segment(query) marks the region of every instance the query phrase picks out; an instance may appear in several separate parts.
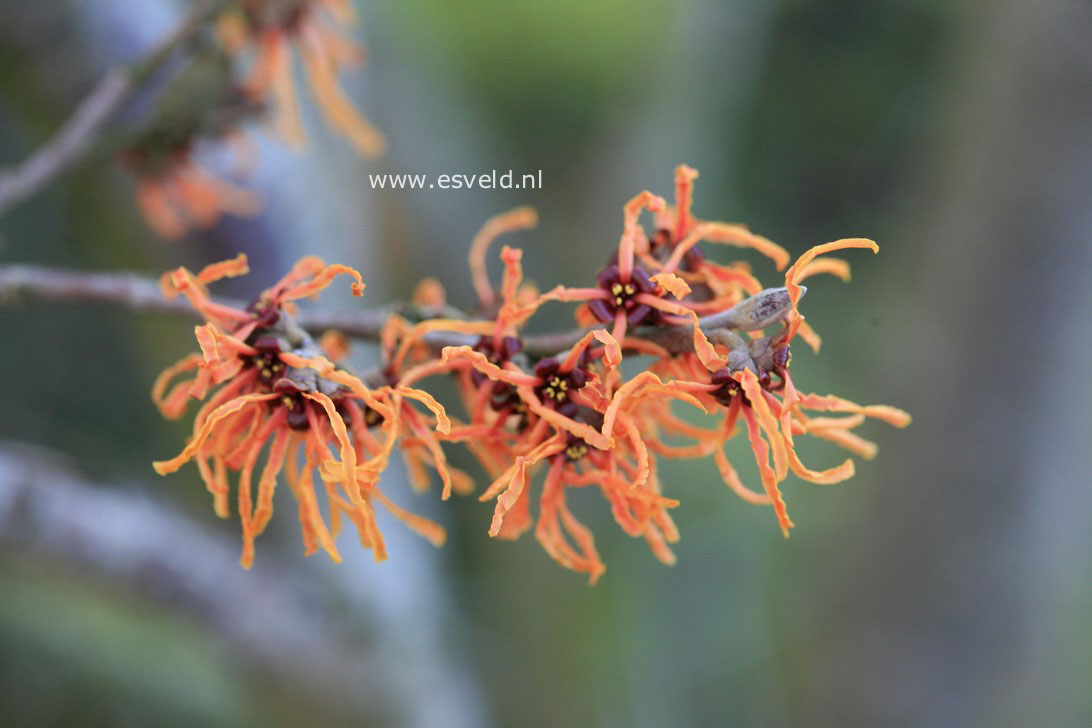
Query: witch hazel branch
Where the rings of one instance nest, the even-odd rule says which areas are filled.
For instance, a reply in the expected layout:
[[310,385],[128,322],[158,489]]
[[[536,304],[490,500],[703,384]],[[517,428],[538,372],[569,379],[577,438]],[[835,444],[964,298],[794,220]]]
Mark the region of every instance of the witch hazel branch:
[[[471,244],[468,265],[478,300],[474,314],[463,314],[448,303],[443,289],[430,278],[417,287],[411,309],[387,312],[374,332],[384,363],[377,371],[358,373],[348,364],[349,338],[334,329],[317,336],[300,325],[299,300],[316,296],[340,275],[349,277],[354,294],[363,295],[364,279],[355,269],[307,257],[247,306],[221,304],[208,294],[211,283],[248,272],[243,255],[194,273],[182,267],[163,276],[160,284],[167,299],[185,298],[206,321],[195,329],[199,350],[166,369],[154,385],[153,400],[165,417],[179,418],[196,405],[191,438],[179,454],[154,465],[164,475],[195,464],[221,517],[238,514],[243,532],[242,565],[253,564],[256,540],[272,518],[275,489],[283,480],[295,498],[305,550],[342,559],[334,539],[347,522],[356,529],[361,545],[380,560],[388,556],[376,514],[381,508],[438,547],[446,537],[441,525],[398,506],[380,478],[397,451],[406,462],[413,489],[424,492],[438,478],[442,499],[477,492],[480,500],[494,503],[488,534],[514,540],[531,530],[548,556],[595,582],[605,570],[591,531],[571,512],[566,498],[573,488],[597,489],[622,531],[646,541],[656,559],[671,565],[679,532],[670,514],[680,501],[659,477],[661,459],[712,458],[725,484],[747,503],[770,507],[785,537],[794,526],[781,487],[790,473],[807,482],[832,485],[854,476],[853,459],[821,471],[803,464],[795,447],[801,438],[819,438],[863,458],[873,458],[878,446],[856,433],[870,418],[905,428],[911,416],[896,408],[801,391],[791,376],[791,349],[797,338],[818,352],[821,340],[799,310],[808,277],[823,274],[849,280],[849,263],[828,254],[851,249],[879,250],[870,239],[850,238],[816,246],[791,263],[785,249],[741,225],[702,221],[690,211],[696,171],[682,164],[676,171],[674,205],[646,190],[626,204],[617,250],[582,287],[559,286],[542,293],[524,279],[521,249],[501,246],[501,281],[490,280],[485,263],[497,238],[536,225],[532,209],[519,208],[489,220]],[[746,263],[716,263],[704,257],[703,244],[753,249],[766,256],[783,277],[780,287],[765,288]],[[575,304],[573,330],[531,337],[522,332],[544,305]],[[744,484],[727,454],[727,443],[745,437],[757,465],[760,483]],[[487,476],[482,482],[449,464],[444,447],[465,446]],[[429,390],[440,377],[455,381],[458,402],[440,402]],[[622,362],[636,358],[645,364],[633,375],[623,373]],[[643,212],[652,218],[649,230],[640,221]]]

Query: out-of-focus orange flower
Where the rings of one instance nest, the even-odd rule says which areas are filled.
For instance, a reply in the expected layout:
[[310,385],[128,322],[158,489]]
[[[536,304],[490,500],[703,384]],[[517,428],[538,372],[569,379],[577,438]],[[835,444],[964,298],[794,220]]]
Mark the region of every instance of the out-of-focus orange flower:
[[136,198],[140,211],[151,228],[158,234],[169,239],[177,239],[193,228],[209,228],[225,214],[246,217],[258,214],[262,202],[254,192],[218,178],[194,162],[188,146],[173,151],[164,164],[144,164],[142,157],[134,151],[123,156],[123,162],[137,174]]
[[141,123],[125,133],[125,143],[117,155],[118,163],[137,177],[137,204],[151,227],[163,237],[176,238],[193,229],[210,227],[224,214],[247,216],[255,214],[261,205],[257,195],[204,168],[198,161],[204,150],[216,147],[230,151],[235,158],[230,174],[242,176],[251,168],[256,154],[253,144],[243,130],[245,123],[261,115],[265,110],[241,92],[234,80],[231,59],[218,48],[201,46],[164,84]]
[[445,289],[437,279],[429,277],[424,279],[418,283],[414,290],[411,300],[414,305],[425,309],[442,310],[447,302]]
[[253,53],[253,63],[243,87],[255,100],[271,99],[275,109],[275,126],[283,138],[294,146],[303,145],[305,138],[292,72],[292,47],[299,53],[312,92],[331,126],[346,137],[359,152],[368,157],[376,157],[382,154],[385,144],[382,134],[356,109],[338,83],[337,76],[344,67],[360,67],[364,61],[363,48],[340,33],[337,27],[350,25],[354,20],[354,11],[348,0],[243,0],[240,13],[225,14],[220,23],[221,36],[230,51]]

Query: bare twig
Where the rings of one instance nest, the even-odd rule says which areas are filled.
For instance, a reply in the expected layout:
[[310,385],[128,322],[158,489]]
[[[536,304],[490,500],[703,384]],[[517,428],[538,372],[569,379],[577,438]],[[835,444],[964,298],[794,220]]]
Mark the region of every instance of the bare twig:
[[[155,281],[133,273],[98,273],[67,270],[29,265],[0,265],[0,305],[9,305],[25,298],[59,302],[82,302],[106,304],[141,312],[162,313],[198,320],[200,316],[184,298],[166,299]],[[406,305],[394,305],[381,308],[339,312],[312,308],[301,310],[296,321],[309,332],[317,334],[330,330],[336,330],[355,338],[376,340],[389,317],[395,313],[427,313]],[[790,309],[786,288],[770,288],[741,302],[730,309],[701,319],[702,329],[708,333],[728,329],[753,330],[769,326],[781,320]],[[524,350],[532,356],[549,356],[570,348],[586,333],[587,329],[573,329],[565,331],[523,336]],[[640,327],[630,335],[650,341],[675,354],[692,350],[691,326]],[[472,344],[476,337],[454,332],[435,331],[424,339],[435,348]],[[217,298],[219,303],[245,310],[247,303]]]
[[[105,273],[76,271],[29,265],[0,265],[0,303],[10,305],[24,299],[76,303],[100,303],[139,312],[162,313],[197,320],[201,318],[185,298],[166,299],[156,281],[134,273]],[[383,324],[392,312],[388,309],[341,312],[308,309],[301,312],[298,318],[300,325],[315,334],[336,328],[350,336],[368,339],[376,339]],[[244,310],[248,304],[242,301],[217,298],[217,303]]]
[[93,148],[96,138],[103,127],[116,113],[130,96],[142,87],[145,81],[161,67],[177,49],[189,41],[206,22],[227,5],[228,0],[196,0],[185,18],[166,39],[155,47],[142,59],[132,64],[110,70],[83,100],[52,138],[20,164],[6,170],[0,170],[0,217],[10,207],[36,194],[58,175],[77,163]]

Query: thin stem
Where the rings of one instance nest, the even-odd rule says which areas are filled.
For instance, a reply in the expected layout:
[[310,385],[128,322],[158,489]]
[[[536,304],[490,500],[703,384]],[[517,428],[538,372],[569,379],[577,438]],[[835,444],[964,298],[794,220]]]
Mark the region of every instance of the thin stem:
[[36,194],[59,175],[82,160],[93,147],[102,129],[121,107],[179,48],[190,40],[206,23],[226,6],[230,0],[196,0],[185,18],[166,39],[152,49],[140,60],[128,65],[110,70],[81,102],[52,138],[21,163],[9,169],[0,170],[0,217],[12,206]]
[[[0,265],[0,305],[10,305],[24,299],[58,302],[104,304],[139,312],[162,313],[198,320],[202,317],[184,297],[166,299],[156,281],[134,273],[106,273],[77,271],[30,265]],[[384,323],[398,307],[340,312],[317,309],[301,309],[297,322],[310,332],[319,333],[335,328],[350,336],[367,339],[376,339]],[[246,301],[216,298],[217,303],[242,310],[248,306]]]
[[[161,313],[197,320],[201,318],[185,298],[165,299],[156,281],[133,273],[101,273],[67,270],[31,265],[0,265],[0,305],[11,305],[25,298],[55,302],[106,304],[140,312]],[[432,312],[406,304],[396,304],[380,308],[349,311],[332,311],[315,308],[303,308],[296,317],[299,325],[315,335],[333,329],[353,338],[376,340],[390,316],[397,313],[415,319],[435,317],[439,312],[450,317],[452,309]],[[745,300],[728,310],[699,319],[706,334],[727,329],[754,330],[756,320],[767,326],[781,320],[788,311],[788,297],[785,288],[771,288]],[[655,343],[673,353],[693,351],[692,326],[639,327],[630,335]],[[523,336],[524,352],[536,357],[553,355],[571,348],[588,330],[572,329],[564,331]],[[434,348],[473,344],[477,337],[455,332],[430,332],[424,339]],[[244,310],[248,304],[238,300],[216,299],[217,303]]]

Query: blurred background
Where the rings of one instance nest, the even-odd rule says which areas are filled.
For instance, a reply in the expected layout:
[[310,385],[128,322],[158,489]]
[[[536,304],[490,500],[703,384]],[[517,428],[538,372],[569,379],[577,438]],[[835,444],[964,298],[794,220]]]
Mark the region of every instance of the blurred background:
[[[541,226],[508,241],[525,248],[525,267],[540,286],[589,281],[618,241],[623,203],[645,187],[669,197],[676,163],[699,168],[694,211],[703,218],[745,222],[795,253],[837,237],[868,236],[880,242],[881,255],[853,254],[854,283],[815,279],[803,309],[824,338],[823,356],[797,350],[793,376],[803,389],[907,408],[915,421],[906,431],[868,425],[882,452],[847,483],[828,489],[791,478],[782,486],[798,528],[783,541],[770,511],[743,504],[722,483],[711,461],[663,461],[661,473],[683,536],[671,569],[619,530],[595,493],[575,498],[574,511],[593,528],[608,571],[597,587],[553,564],[530,535],[515,543],[489,541],[490,503],[410,495],[399,467],[386,473],[386,491],[449,527],[449,545],[437,551],[387,518],[391,560],[378,565],[343,533],[344,565],[304,557],[287,492],[249,573],[238,568],[238,521],[216,519],[194,468],[160,479],[149,464],[180,449],[189,425],[160,420],[147,395],[157,371],[192,349],[192,322],[94,307],[33,304],[0,309],[0,726],[73,724],[551,726],[864,725],[1092,725],[1092,385],[1084,366],[1092,357],[1092,5],[1083,0],[621,0],[528,2],[360,0],[356,36],[368,46],[368,66],[342,77],[348,92],[390,142],[382,160],[364,160],[326,126],[304,92],[307,152],[292,152],[260,125],[250,131],[261,157],[250,184],[266,201],[264,213],[165,243],[135,211],[133,178],[100,153],[0,219],[0,261],[155,273],[248,252],[253,274],[219,287],[224,296],[251,297],[305,252],[359,267],[367,282],[366,305],[405,298],[423,275],[437,276],[456,305],[472,298],[464,257],[472,235],[487,217],[524,202],[539,209]],[[0,167],[16,163],[47,139],[108,68],[139,56],[171,30],[187,4],[165,0],[0,0]],[[494,169],[543,174],[542,190],[373,190],[369,173],[482,173]],[[556,305],[534,323],[540,331],[567,325],[568,308]],[[757,480],[744,442],[728,450],[747,481]],[[802,452],[816,468],[841,462],[832,446]],[[324,299],[330,307],[358,306],[336,285]],[[213,146],[201,158],[213,170],[231,163]],[[771,286],[779,276],[756,256],[756,273]],[[482,473],[455,447],[455,464]]]

